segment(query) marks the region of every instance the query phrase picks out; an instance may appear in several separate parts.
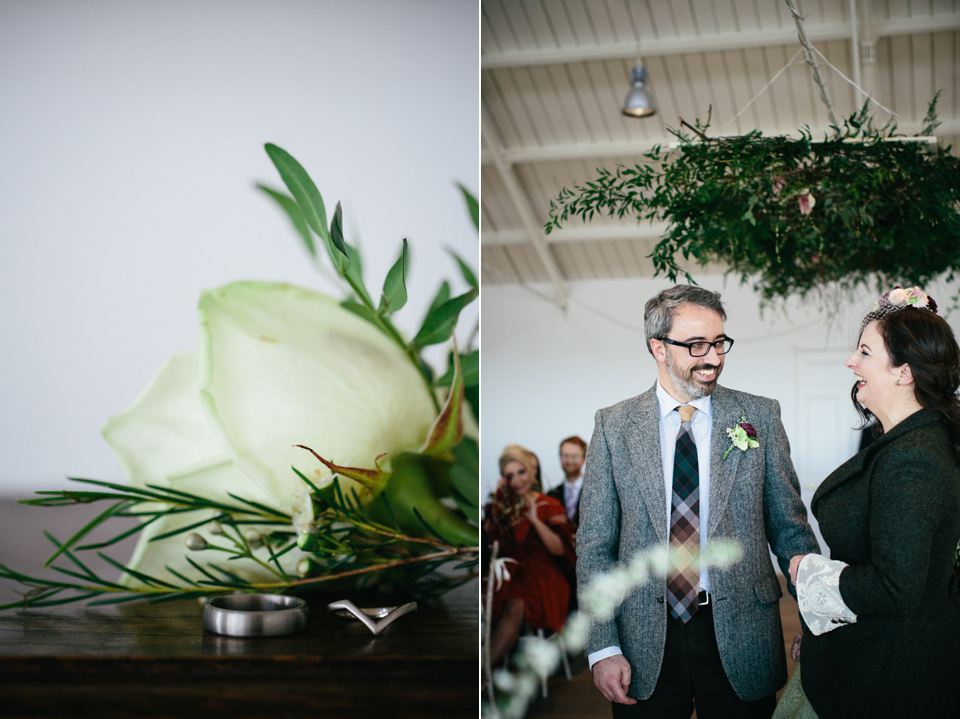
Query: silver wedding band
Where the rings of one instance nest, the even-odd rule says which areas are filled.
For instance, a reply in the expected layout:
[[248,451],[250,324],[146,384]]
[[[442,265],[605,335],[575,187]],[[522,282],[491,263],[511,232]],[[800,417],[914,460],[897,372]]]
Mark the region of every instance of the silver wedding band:
[[308,609],[305,601],[297,597],[273,594],[238,594],[212,598],[205,605],[203,611],[203,624],[206,629],[216,634],[239,637],[282,636],[306,631]]

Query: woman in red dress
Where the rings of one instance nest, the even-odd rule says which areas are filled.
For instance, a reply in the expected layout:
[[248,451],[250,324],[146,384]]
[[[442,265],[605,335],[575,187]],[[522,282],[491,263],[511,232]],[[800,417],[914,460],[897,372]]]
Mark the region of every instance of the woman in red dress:
[[536,457],[518,445],[510,445],[501,456],[499,463],[502,476],[487,519],[487,530],[491,539],[499,542],[498,556],[513,559],[506,566],[510,576],[495,590],[492,613],[493,621],[490,650],[492,663],[497,664],[516,642],[524,622],[534,628],[560,632],[567,619],[570,590],[564,569],[575,562],[573,532],[562,503],[541,493],[536,478]]

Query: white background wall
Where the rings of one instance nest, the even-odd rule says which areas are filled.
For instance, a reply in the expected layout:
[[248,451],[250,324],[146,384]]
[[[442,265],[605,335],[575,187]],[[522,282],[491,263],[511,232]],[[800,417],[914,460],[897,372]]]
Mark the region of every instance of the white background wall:
[[442,248],[450,246],[476,266],[479,247],[455,181],[479,192],[479,18],[476,0],[153,0],[144,3],[121,0],[0,0],[0,496],[22,496],[33,490],[66,486],[65,475],[120,479],[116,463],[99,433],[106,419],[129,405],[169,354],[198,346],[195,305],[201,290],[240,279],[284,281],[329,291],[335,288],[313,269],[283,215],[252,186],[258,181],[282,185],[261,146],[269,140],[288,150],[308,169],[331,209],[342,199],[347,240],[362,245],[369,286],[378,289],[405,236],[411,241],[410,301],[397,320],[409,333],[415,331],[442,277],[451,278],[456,292],[465,288],[454,263]]
[[[483,497],[492,492],[499,477],[498,458],[506,444],[519,443],[539,456],[546,490],[564,479],[558,458],[560,440],[574,433],[590,442],[596,410],[648,390],[656,379],[656,363],[644,346],[643,306],[650,297],[673,283],[660,279],[591,281],[567,284],[571,299],[565,313],[549,301],[551,286],[483,286],[482,323],[483,330],[481,423],[482,439],[481,474]],[[852,351],[861,318],[877,297],[866,291],[831,323],[808,302],[790,302],[786,314],[769,311],[760,316],[758,296],[736,280],[715,276],[696,276],[699,285],[721,292],[727,313],[725,332],[736,340],[719,379],[724,386],[778,399],[806,504],[827,474],[856,452],[859,440],[858,419],[848,399],[854,376],[842,363]],[[945,307],[957,292],[957,286],[938,283],[927,289]],[[956,333],[960,334],[960,312],[947,317]]]

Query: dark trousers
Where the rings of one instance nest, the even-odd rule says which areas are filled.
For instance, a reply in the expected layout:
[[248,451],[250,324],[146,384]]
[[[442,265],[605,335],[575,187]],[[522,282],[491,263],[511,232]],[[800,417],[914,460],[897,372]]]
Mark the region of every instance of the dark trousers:
[[698,719],[770,719],[776,705],[775,694],[753,701],[744,701],[737,696],[723,669],[716,640],[711,605],[702,606],[685,625],[672,618],[668,618],[665,652],[660,674],[654,691],[650,698],[631,705],[612,703],[613,717],[617,719],[690,719],[695,705]]

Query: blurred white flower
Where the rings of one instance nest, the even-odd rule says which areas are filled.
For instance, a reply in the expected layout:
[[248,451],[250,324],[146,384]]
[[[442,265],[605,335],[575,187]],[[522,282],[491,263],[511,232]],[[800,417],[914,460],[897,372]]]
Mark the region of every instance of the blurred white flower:
[[581,612],[575,612],[569,619],[563,631],[563,638],[569,652],[577,652],[583,649],[589,632],[590,624],[590,620],[589,616]]
[[534,636],[521,638],[522,645],[521,652],[522,659],[537,676],[549,676],[558,665],[561,658],[560,649],[556,642]]

